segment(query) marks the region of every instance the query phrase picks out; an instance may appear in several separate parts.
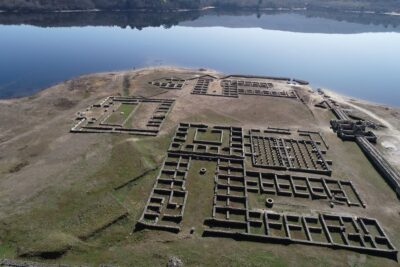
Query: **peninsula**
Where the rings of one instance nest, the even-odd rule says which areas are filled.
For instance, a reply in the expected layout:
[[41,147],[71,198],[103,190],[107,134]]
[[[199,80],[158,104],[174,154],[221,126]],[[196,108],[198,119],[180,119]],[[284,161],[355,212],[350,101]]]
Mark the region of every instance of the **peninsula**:
[[238,74],[222,74],[212,70],[159,67],[87,75],[63,82],[29,97],[0,100],[0,242],[1,266],[120,266],[185,266],[214,265],[263,266],[267,261],[270,266],[302,265],[335,266],[363,264],[373,266],[398,266],[397,250],[400,246],[399,201],[400,109],[371,103],[339,95],[326,89],[313,89],[308,82],[294,77],[275,77]]

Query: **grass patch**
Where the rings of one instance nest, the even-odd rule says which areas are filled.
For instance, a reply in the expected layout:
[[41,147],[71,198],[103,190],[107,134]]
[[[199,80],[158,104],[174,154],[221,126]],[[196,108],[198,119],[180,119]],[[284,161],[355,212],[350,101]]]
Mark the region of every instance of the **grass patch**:
[[111,124],[116,124],[121,125],[127,120],[130,115],[135,109],[137,106],[137,104],[127,104],[123,103],[118,107],[119,108],[115,111],[107,118],[106,123]]
[[250,209],[265,209],[266,207],[266,202],[267,196],[266,194],[254,193],[249,193],[248,196],[248,200]]
[[197,131],[197,140],[201,141],[205,141],[220,142],[222,133],[211,132],[210,128],[209,130],[208,128],[205,132],[203,131]]
[[[211,217],[212,213],[214,186],[214,175],[217,163],[213,161],[208,161],[192,160],[190,168],[188,173],[186,186],[188,191],[188,197],[184,217],[182,224],[185,227],[189,228],[194,227],[197,229],[202,229],[204,224],[203,223],[205,218]],[[207,170],[206,174],[202,175],[199,173],[201,168],[206,168]]]
[[[169,144],[169,136],[154,138],[144,138],[134,139],[129,136],[114,136],[110,138],[112,146],[108,162],[94,173],[69,186],[68,191],[58,187],[47,189],[45,193],[48,201],[24,213],[11,216],[4,220],[0,235],[4,244],[15,244],[16,249],[15,254],[26,256],[37,256],[56,255],[61,257],[65,252],[72,248],[77,249],[84,249],[86,240],[100,234],[109,227],[122,222],[128,223],[126,230],[133,227],[133,222],[122,218],[130,211],[134,217],[138,216],[141,212],[156,175],[156,171],[151,171],[143,177],[134,183],[129,184],[125,193],[114,194],[114,187],[144,173],[145,171],[157,168],[165,156],[165,152]],[[101,241],[108,243],[107,237]],[[14,252],[10,249],[8,255]],[[129,234],[130,230],[124,233]]]
[[14,165],[10,168],[9,168],[8,172],[11,173],[16,173],[23,169],[25,167],[29,165],[29,162],[27,161],[21,161],[23,162],[19,162]]
[[106,196],[93,201],[88,205],[74,212],[65,223],[64,226],[65,229],[69,229],[72,234],[82,239],[86,239],[90,237],[106,227],[127,215],[127,210],[110,194],[106,195]]
[[1,244],[0,245],[0,258],[7,258],[12,257],[16,254],[16,250],[14,246],[9,243],[3,243]]
[[39,230],[41,236],[35,236],[30,240],[23,245],[18,247],[18,256],[23,257],[29,257],[54,258],[59,258],[65,253],[74,245],[80,242],[77,238],[72,235],[58,231],[50,231],[43,229]]
[[280,258],[275,256],[270,252],[256,250],[246,254],[239,255],[235,253],[230,255],[223,255],[220,260],[220,264],[226,265],[234,267],[252,266],[257,267],[271,266],[282,267],[288,265]]
[[185,122],[200,123],[202,123],[207,122],[208,124],[229,125],[233,125],[238,124],[241,122],[235,119],[235,118],[222,115],[211,110],[207,110],[207,112],[205,112],[189,117],[185,119]]
[[35,208],[29,212],[10,218],[6,226],[8,230],[2,237],[10,242],[17,244],[18,255],[23,256],[39,256],[52,254],[60,256],[72,247],[81,245],[83,240],[97,233],[117,220],[127,214],[127,210],[112,196],[108,194],[102,193],[91,194],[76,190],[72,190],[63,193],[57,196],[50,195],[50,199],[55,202],[47,206]]
[[123,82],[122,87],[123,96],[129,96],[130,94],[130,77],[127,75],[126,74],[123,78]]
[[125,137],[119,136],[115,136],[113,140],[114,145],[111,151],[111,156],[109,162],[96,172],[91,178],[101,183],[106,187],[112,189],[121,185],[151,169],[157,167],[159,159],[158,160],[157,154],[152,154],[147,142],[152,142],[149,140],[153,140],[156,138],[140,139],[131,141]]

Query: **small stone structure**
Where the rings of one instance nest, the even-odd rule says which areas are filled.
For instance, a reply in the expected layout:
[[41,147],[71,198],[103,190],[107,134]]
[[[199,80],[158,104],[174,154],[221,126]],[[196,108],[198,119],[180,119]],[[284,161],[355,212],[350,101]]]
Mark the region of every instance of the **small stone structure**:
[[149,84],[160,87],[160,88],[165,89],[177,89],[179,90],[183,88],[186,80],[176,77],[173,77],[169,78],[163,78],[157,79],[153,81],[149,82]]
[[246,171],[245,179],[248,193],[255,193],[270,196],[280,196],[300,198],[304,198],[314,200],[320,200],[325,199],[337,204],[346,205],[350,207],[366,207],[366,205],[361,198],[355,187],[351,181],[326,178],[322,177],[317,178],[317,177],[294,176],[289,174],[278,174],[270,172],[268,173],[253,171]]
[[274,200],[271,198],[267,198],[266,201],[266,207],[268,208],[272,208],[274,203]]
[[331,123],[332,128],[342,140],[355,141],[376,169],[395,192],[400,199],[400,175],[398,171],[390,165],[390,163],[383,157],[382,153],[375,148],[372,143],[377,143],[377,136],[371,131],[365,131],[368,126],[368,123],[360,120],[353,121],[341,108],[341,107],[321,90],[318,90],[318,94],[322,95],[327,104],[338,120],[332,120]]
[[326,109],[328,108],[328,105],[325,100],[324,100],[320,102],[314,105],[314,106],[319,108]]
[[[288,78],[279,78],[259,76],[248,76],[244,75],[240,76],[232,76],[232,75],[220,78],[215,77],[207,75],[196,78],[197,80],[196,84],[192,90],[192,94],[203,95],[238,98],[240,94],[241,95],[257,95],[262,96],[281,97],[297,99],[299,98],[294,90],[286,90],[278,89],[274,88],[273,84],[269,82],[265,82],[254,80],[243,80],[246,79],[270,79],[282,81],[288,81],[292,80]],[[210,84],[215,81],[220,81],[220,85],[222,89],[222,94],[213,94],[209,93]]]
[[230,210],[226,209],[228,219],[229,212],[233,212],[236,214],[242,214],[246,220],[239,220],[210,218],[206,222],[209,228],[204,232],[204,236],[225,237],[229,237],[238,240],[244,240],[273,243],[290,244],[301,244],[350,250],[363,253],[397,259],[397,251],[388,238],[378,221],[373,218],[344,216],[328,214],[324,214],[305,216],[287,213],[278,213],[270,211],[252,211]]
[[207,170],[206,168],[201,168],[200,171],[201,176],[202,175],[206,174]]
[[267,96],[278,97],[297,98],[295,91],[279,90],[274,89],[273,83],[261,82],[252,81],[236,80],[222,80],[221,85],[224,90],[224,96],[228,96],[249,95],[254,95]]
[[330,121],[333,131],[337,133],[337,136],[343,140],[348,141],[355,141],[357,136],[358,137],[364,137],[364,138],[372,143],[376,143],[377,142],[377,138],[375,134],[371,131],[367,131],[366,128],[367,127],[366,123],[362,121],[340,120],[332,120]]
[[263,79],[280,81],[284,81],[288,82],[292,80],[291,78],[285,77],[264,76],[256,75],[248,75],[236,74],[232,74],[221,78],[222,79]]
[[137,225],[139,227],[169,231],[177,233],[181,230],[180,223],[183,218],[185,207],[187,200],[186,179],[188,170],[189,170],[191,158],[187,156],[182,156],[174,154],[169,154],[159,174],[143,213]]
[[239,91],[238,86],[236,81],[228,80],[221,80],[222,94],[226,97],[236,97],[236,99],[239,95]]
[[199,78],[196,83],[192,91],[192,94],[205,95],[209,94],[208,93],[210,83],[214,80],[211,78],[206,77],[208,78],[203,77],[205,78]]
[[[171,99],[153,99],[138,97],[129,97],[111,96],[97,104],[92,105],[83,112],[79,112],[76,120],[77,122],[69,132],[76,133],[122,133],[138,135],[156,136],[161,128],[162,124],[172,108],[175,100]],[[140,105],[156,105],[151,114],[145,114],[148,118],[147,122],[144,123],[144,126],[137,128],[132,127],[129,122],[134,121],[136,111]],[[125,114],[125,111],[121,111],[123,106],[129,107],[129,114]]]
[[178,258],[176,257],[172,257],[168,260],[167,267],[182,267],[184,266],[182,261]]
[[321,105],[327,106],[327,108],[329,108],[339,121],[340,120],[350,120],[349,116],[344,112],[338,103],[329,96],[325,94],[323,90],[319,89],[317,90],[318,94],[322,96],[323,100],[320,104]]
[[245,146],[248,147],[246,156],[250,156],[254,167],[277,169],[275,170],[282,170],[306,172],[330,175],[332,172],[327,161],[325,159],[324,154],[314,140],[309,140],[295,139],[287,137],[271,136],[270,133],[281,133],[284,135],[288,136],[292,133],[280,130],[270,131],[264,131],[253,129],[245,136]]
[[328,149],[329,151],[329,146],[321,132],[317,131],[304,130],[298,129],[300,130],[297,130],[298,135],[303,138],[307,138],[313,141],[318,145],[323,147],[324,151],[322,151],[323,155]]
[[[199,124],[180,123],[168,151],[188,155],[197,155],[205,157],[217,158],[221,157],[243,159],[244,155],[243,148],[243,131],[241,127],[215,126],[211,129],[206,125]],[[202,140],[199,136],[199,132],[209,131],[209,134],[217,136],[217,139],[209,140]]]

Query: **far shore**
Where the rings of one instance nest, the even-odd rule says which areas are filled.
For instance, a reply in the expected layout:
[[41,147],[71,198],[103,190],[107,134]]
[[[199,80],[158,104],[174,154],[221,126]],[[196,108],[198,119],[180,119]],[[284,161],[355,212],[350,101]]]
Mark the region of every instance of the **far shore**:
[[327,11],[331,10],[337,12],[351,13],[367,15],[379,15],[396,16],[400,16],[400,11],[385,11],[365,10],[332,8],[324,7],[310,8],[305,6],[293,7],[275,7],[271,8],[247,7],[231,7],[227,8],[215,6],[207,6],[202,8],[194,9],[181,8],[167,9],[151,9],[147,8],[129,9],[63,9],[56,10],[40,9],[33,9],[35,10],[27,9],[1,10],[0,9],[0,13],[44,13],[84,13],[107,12],[158,12],[162,13],[175,12],[183,12],[204,11],[212,9],[218,10],[247,11],[291,11]]

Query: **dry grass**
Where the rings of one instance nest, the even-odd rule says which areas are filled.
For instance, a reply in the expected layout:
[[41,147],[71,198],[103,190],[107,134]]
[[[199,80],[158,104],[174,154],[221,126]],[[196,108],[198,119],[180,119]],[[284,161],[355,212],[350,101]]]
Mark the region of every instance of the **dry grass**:
[[[162,90],[147,83],[159,77],[177,76],[185,79],[199,72],[183,70],[174,71],[170,69],[140,70],[136,72],[98,74],[79,78],[56,86],[33,97],[16,100],[0,101],[0,196],[0,256],[10,257],[32,257],[36,260],[93,266],[104,262],[121,266],[164,266],[170,256],[178,256],[188,266],[397,266],[396,262],[386,259],[347,251],[296,245],[287,246],[201,237],[202,220],[211,212],[210,198],[213,188],[212,171],[199,178],[198,169],[204,166],[209,170],[216,168],[212,162],[195,161],[189,173],[188,186],[189,190],[187,214],[184,218],[184,231],[179,235],[154,231],[133,232],[135,223],[141,214],[157,175],[177,123],[184,121],[261,128],[268,126],[321,129],[331,148],[326,157],[333,160],[333,177],[352,180],[367,204],[367,209],[340,207],[332,211],[326,203],[315,201],[293,201],[289,199],[279,199],[277,209],[307,213],[319,211],[337,212],[378,218],[396,247],[400,247],[399,205],[395,195],[354,143],[342,143],[329,129],[330,112],[313,108],[292,99],[247,96],[236,99],[190,95],[190,87],[179,90]],[[109,95],[128,94],[178,99],[158,137],[141,138],[125,135],[75,135],[68,133],[76,112]],[[251,199],[253,205],[259,206],[263,204],[261,199]],[[196,226],[196,235],[188,235],[188,228]],[[58,259],[44,259],[51,256]]]

